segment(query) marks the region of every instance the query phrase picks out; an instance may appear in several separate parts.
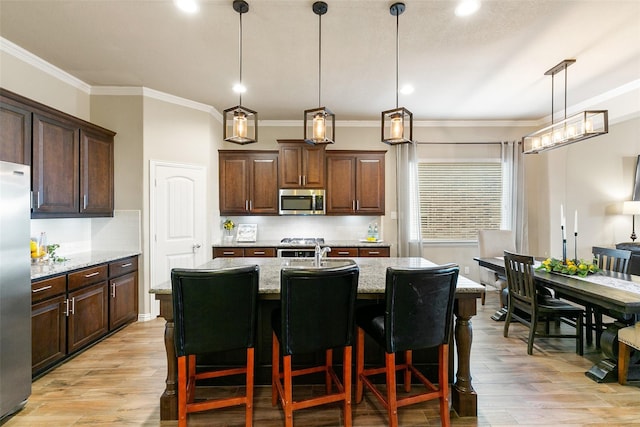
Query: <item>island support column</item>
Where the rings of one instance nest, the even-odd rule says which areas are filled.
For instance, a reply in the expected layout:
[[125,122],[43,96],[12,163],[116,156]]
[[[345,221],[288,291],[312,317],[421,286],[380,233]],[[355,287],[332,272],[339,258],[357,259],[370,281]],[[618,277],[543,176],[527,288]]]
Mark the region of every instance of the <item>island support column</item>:
[[160,398],[160,420],[178,420],[178,414],[177,376],[177,359],[175,354],[174,337],[174,326],[172,294],[155,294],[156,300],[160,300],[160,316],[166,320],[164,339],[167,359],[167,369],[166,386],[165,390]]
[[456,381],[453,386],[451,391],[452,399],[452,407],[460,417],[477,417],[477,394],[473,388],[471,380],[470,365],[470,356],[472,340],[472,325],[470,320],[476,313],[476,304],[479,294],[462,294],[457,295],[454,306],[455,322],[455,339],[458,362],[456,377]]

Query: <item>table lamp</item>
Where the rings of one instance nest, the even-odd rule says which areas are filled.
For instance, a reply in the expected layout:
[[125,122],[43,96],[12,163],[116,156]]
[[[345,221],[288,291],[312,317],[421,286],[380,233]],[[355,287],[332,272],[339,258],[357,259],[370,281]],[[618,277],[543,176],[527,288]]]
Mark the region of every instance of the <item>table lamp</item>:
[[636,239],[635,228],[635,215],[640,213],[640,201],[625,201],[623,205],[623,214],[628,214],[632,215],[632,233],[630,237],[633,243]]

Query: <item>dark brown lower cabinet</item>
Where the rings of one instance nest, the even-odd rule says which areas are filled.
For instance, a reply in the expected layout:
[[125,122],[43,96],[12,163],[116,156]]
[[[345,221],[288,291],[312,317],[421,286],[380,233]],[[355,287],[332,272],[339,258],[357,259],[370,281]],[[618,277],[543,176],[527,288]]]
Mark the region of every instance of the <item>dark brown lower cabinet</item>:
[[72,292],[68,294],[68,303],[70,306],[68,320],[68,353],[72,353],[104,336],[108,331],[108,290],[106,282],[103,282]]
[[32,330],[32,372],[34,375],[48,367],[53,365],[67,356],[66,346],[66,331],[67,322],[65,313],[66,301],[65,295],[60,295],[32,305],[32,316],[31,320]]
[[114,261],[109,264],[101,264],[53,277],[32,282],[32,377],[37,377],[51,369],[71,355],[84,349],[125,325],[137,319],[138,293],[137,256]]

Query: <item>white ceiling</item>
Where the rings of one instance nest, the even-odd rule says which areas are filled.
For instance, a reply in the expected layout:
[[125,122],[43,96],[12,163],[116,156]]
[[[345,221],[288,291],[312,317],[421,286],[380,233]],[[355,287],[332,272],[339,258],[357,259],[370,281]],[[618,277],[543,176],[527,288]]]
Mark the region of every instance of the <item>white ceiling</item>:
[[[551,113],[551,78],[543,73],[567,57],[578,61],[568,69],[568,105],[583,104],[611,90],[640,83],[640,0],[483,0],[478,14],[462,19],[454,16],[455,0],[406,0],[406,12],[400,16],[400,85],[410,83],[416,88],[412,95],[400,95],[400,104],[413,112],[416,120],[537,120]],[[232,9],[232,0],[202,0],[199,15],[187,15],[177,10],[171,0],[0,0],[0,36],[93,86],[141,86],[213,106],[220,111],[238,104],[238,96],[231,90],[238,79],[238,14]],[[318,18],[311,9],[313,0],[248,0],[250,11],[242,16],[244,33],[243,80],[248,89],[241,104],[258,111],[260,120],[302,120],[303,110],[318,107]],[[322,18],[322,104],[336,113],[337,120],[379,120],[381,110],[395,108],[395,18],[389,12],[390,0],[327,0],[329,11]],[[563,111],[563,74],[555,76],[555,112]]]

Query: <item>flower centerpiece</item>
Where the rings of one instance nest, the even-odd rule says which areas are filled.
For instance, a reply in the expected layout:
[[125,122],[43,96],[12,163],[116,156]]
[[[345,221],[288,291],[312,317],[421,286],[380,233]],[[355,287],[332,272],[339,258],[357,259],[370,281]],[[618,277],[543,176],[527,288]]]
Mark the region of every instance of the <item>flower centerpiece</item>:
[[589,274],[595,273],[601,270],[594,264],[581,260],[566,260],[566,263],[559,259],[553,258],[546,258],[536,270],[542,270],[570,275],[576,275],[581,277],[585,277]]
[[232,233],[231,235],[233,229],[235,228],[235,224],[231,219],[227,218],[223,223],[223,229],[225,230],[225,234],[224,238],[229,241],[233,239]]

